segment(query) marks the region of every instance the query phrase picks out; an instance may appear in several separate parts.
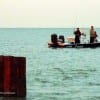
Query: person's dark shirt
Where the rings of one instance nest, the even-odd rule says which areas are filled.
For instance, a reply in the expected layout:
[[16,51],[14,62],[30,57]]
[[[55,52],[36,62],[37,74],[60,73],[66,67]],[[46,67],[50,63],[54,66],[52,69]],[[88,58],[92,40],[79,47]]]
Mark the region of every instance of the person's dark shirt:
[[80,37],[81,36],[81,32],[78,30],[74,32],[75,36],[76,37]]

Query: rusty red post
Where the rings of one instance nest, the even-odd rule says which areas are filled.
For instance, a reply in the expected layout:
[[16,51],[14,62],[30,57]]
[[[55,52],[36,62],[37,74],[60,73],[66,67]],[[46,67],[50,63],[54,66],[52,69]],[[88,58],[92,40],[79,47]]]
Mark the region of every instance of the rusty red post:
[[5,56],[0,56],[0,90],[1,96],[15,96],[20,97],[18,96],[22,97],[25,97],[26,95],[26,59],[25,57],[21,57]]
[[11,80],[10,82],[11,76],[11,70],[12,62],[11,64],[12,60],[11,58],[13,57],[9,56],[5,56],[4,59],[4,75],[3,73],[4,77],[4,83],[3,81],[4,85],[4,92],[3,90],[4,96],[10,96],[11,92],[10,90],[11,86],[10,87]]
[[[18,88],[17,89],[17,96],[25,96],[26,94],[26,67],[25,69],[26,63],[26,59],[23,57],[16,57],[17,67],[17,79],[18,83],[17,81],[17,87],[20,87]],[[20,93],[20,91],[21,91],[21,92]]]
[[4,65],[3,56],[0,56],[0,96],[2,96],[3,92],[3,76],[4,70],[4,66],[3,63]]

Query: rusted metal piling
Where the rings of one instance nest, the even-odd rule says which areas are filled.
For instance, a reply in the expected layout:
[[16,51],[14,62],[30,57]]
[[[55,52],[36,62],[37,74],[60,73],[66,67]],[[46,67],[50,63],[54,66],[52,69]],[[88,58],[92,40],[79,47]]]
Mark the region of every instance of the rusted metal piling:
[[7,56],[0,56],[0,96],[10,96],[21,97],[25,97],[26,95],[26,59],[25,57],[21,57]]

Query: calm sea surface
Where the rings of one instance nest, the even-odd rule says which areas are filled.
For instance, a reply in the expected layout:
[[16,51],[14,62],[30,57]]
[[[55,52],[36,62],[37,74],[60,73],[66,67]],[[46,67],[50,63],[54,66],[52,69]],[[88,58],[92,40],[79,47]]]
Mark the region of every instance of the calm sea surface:
[[[25,28],[21,29],[21,28],[8,29],[2,28],[4,29],[0,29],[0,55],[24,56],[25,56],[27,60],[27,88],[27,95],[25,100],[100,100],[100,48],[90,49],[92,48],[86,48],[80,49],[74,48],[54,49],[48,48],[47,44],[50,39],[50,35],[53,33],[57,33],[59,35],[63,35],[66,37],[65,38],[69,36],[73,36],[73,29],[69,28],[42,28],[44,29],[38,28]],[[89,29],[85,28],[81,29],[87,34],[87,40],[89,40]],[[96,29],[96,30],[99,36],[100,36],[100,28]]]

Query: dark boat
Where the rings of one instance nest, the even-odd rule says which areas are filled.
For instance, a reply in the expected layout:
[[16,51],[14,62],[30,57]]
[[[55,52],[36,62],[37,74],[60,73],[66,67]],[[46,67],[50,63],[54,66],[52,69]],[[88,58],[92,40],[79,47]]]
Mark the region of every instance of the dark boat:
[[[68,40],[68,42],[65,42],[64,36],[61,35],[58,40],[57,35],[58,34],[52,34],[51,37],[51,42],[49,43],[48,44],[49,47],[58,48],[93,48],[100,47],[100,41],[92,43],[89,43],[89,40],[88,42],[78,43],[80,44],[75,44],[75,42],[73,38],[67,38]],[[59,40],[61,41],[58,41]]]
[[71,43],[73,44],[69,43],[64,43],[61,45],[57,44],[59,45],[56,45],[48,43],[49,48],[50,47],[63,48],[93,48],[100,47],[100,42],[95,42],[97,43],[83,43],[81,44],[82,43],[78,44]]

